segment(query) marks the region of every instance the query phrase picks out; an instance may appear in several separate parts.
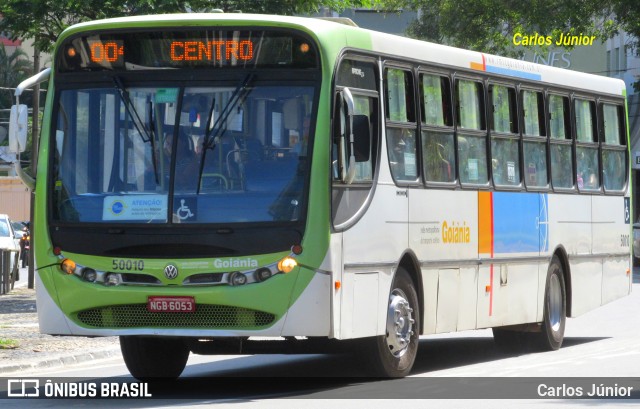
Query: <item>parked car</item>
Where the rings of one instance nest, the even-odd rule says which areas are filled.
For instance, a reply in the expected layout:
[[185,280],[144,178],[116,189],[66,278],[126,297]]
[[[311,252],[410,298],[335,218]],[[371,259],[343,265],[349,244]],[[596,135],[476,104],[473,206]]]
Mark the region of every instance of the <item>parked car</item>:
[[21,221],[17,221],[13,220],[12,219],[11,224],[14,230],[15,234],[18,239],[22,238],[26,231],[26,229],[25,231],[26,225]]
[[[0,250],[13,250],[11,253],[10,264],[12,267],[17,265],[16,263],[19,258],[20,246],[20,239],[16,237],[14,229],[10,219],[6,214],[0,214]],[[16,280],[19,279],[19,268],[16,272]]]

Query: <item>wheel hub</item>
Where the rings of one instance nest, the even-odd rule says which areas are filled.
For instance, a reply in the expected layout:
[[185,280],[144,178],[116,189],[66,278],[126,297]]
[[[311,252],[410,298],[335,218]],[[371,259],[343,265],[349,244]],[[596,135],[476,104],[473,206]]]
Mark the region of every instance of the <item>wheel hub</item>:
[[562,317],[562,291],[560,281],[556,275],[552,275],[550,278],[549,287],[549,322],[551,327],[554,332],[556,332],[560,329]]
[[413,310],[410,305],[405,294],[400,289],[394,289],[390,296],[387,315],[386,340],[390,353],[397,357],[402,356],[406,351],[410,343],[411,337],[414,333],[413,326],[415,322],[412,316]]

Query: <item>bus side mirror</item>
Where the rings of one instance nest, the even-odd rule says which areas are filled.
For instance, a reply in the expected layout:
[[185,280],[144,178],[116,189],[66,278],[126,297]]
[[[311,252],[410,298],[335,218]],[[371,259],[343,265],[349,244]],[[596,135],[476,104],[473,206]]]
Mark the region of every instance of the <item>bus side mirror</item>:
[[9,152],[14,153],[19,153],[24,152],[26,148],[27,135],[28,110],[26,105],[22,104],[18,105],[13,105],[10,112],[9,135]]

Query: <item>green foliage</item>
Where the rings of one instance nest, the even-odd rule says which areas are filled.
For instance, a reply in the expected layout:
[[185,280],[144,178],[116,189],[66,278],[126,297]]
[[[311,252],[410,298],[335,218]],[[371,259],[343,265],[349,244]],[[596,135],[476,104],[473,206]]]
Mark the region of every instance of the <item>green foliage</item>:
[[387,4],[393,3],[395,7],[404,7],[421,10],[420,18],[410,26],[408,32],[410,36],[463,48],[501,55],[520,57],[523,51],[522,47],[515,47],[513,43],[514,34],[551,36],[555,38],[561,33],[595,35],[599,38],[605,38],[620,28],[621,19],[611,20],[613,4],[626,2],[619,0],[533,0],[524,2],[508,0],[389,0]]
[[[14,102],[13,97],[14,93],[12,89],[16,87],[22,81],[30,76],[32,72],[32,64],[29,60],[27,55],[22,49],[16,48],[10,55],[7,51],[4,45],[0,44],[0,122],[8,122],[9,118],[9,111],[4,111],[9,109]],[[24,103],[31,104],[31,95],[27,92],[23,99]],[[2,144],[4,145],[8,144],[8,139],[5,139]],[[5,125],[1,125],[5,128],[9,128]]]
[[[556,40],[561,33],[592,35],[596,35],[596,41],[603,41],[617,34],[623,29],[630,35],[626,37],[626,47],[640,55],[640,10],[637,0],[535,0],[525,1],[503,0],[387,0],[383,2],[387,8],[420,10],[419,18],[410,25],[407,33],[412,37],[488,53],[514,57],[521,57],[525,47],[514,45],[514,34],[550,36]],[[542,46],[526,46],[529,50],[538,51],[545,50],[549,45]]]
[[10,32],[13,38],[26,38],[35,39],[36,46],[40,51],[50,52],[60,33],[69,26],[80,22],[115,17],[138,15],[176,13],[190,11],[198,11],[203,12],[221,9],[226,12],[236,11],[290,15],[314,12],[323,6],[338,9],[353,7],[369,6],[381,0],[213,0],[139,0],[134,2],[123,0],[3,0],[0,4],[0,14],[4,15],[0,23],[0,31]]
[[367,7],[372,5],[372,0],[271,0],[220,0],[218,1],[204,1],[205,8],[197,11],[205,11],[216,8],[228,12],[233,12],[238,11],[246,13],[272,14],[287,15],[295,15],[313,13],[319,11],[320,7],[326,7],[339,10],[349,7]]
[[[16,48],[13,53],[9,54],[4,46],[0,43],[0,87],[5,88],[14,88],[22,81],[30,76],[32,72],[32,64],[29,60],[27,55],[21,48]],[[0,109],[7,109],[13,104],[13,92],[5,89],[0,89]]]

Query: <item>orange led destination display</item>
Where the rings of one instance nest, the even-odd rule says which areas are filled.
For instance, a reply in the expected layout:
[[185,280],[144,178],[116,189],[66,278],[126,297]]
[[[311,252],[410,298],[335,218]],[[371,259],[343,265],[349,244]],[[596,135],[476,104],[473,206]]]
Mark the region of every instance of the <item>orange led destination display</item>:
[[[175,62],[184,61],[228,61],[234,59],[241,61],[249,61],[253,59],[254,55],[254,49],[253,42],[249,40],[190,40],[186,41],[171,41],[169,47],[169,56],[170,60]],[[125,48],[121,41],[112,41],[98,42],[97,41],[89,43],[90,61],[98,64],[111,63],[121,63],[125,54]]]
[[224,40],[202,41],[175,41],[171,42],[170,51],[170,57],[172,61],[211,61],[230,60],[233,58],[243,61],[249,61],[253,59],[253,42],[249,40]]
[[318,68],[318,58],[317,51],[308,39],[299,34],[274,30],[237,30],[218,29],[212,30],[162,31],[158,28],[150,31],[90,33],[66,39],[56,57],[56,67],[61,72],[74,72],[78,71],[93,72],[105,70],[117,71],[152,70],[166,68],[199,70],[224,68],[243,69],[271,68],[285,69]]
[[91,61],[95,63],[103,63],[107,62],[112,63],[118,62],[124,55],[124,46],[122,45],[122,41],[117,41],[97,42],[98,41],[89,43],[90,56]]

